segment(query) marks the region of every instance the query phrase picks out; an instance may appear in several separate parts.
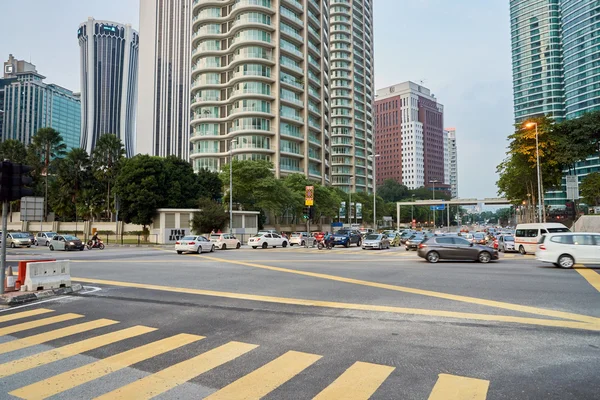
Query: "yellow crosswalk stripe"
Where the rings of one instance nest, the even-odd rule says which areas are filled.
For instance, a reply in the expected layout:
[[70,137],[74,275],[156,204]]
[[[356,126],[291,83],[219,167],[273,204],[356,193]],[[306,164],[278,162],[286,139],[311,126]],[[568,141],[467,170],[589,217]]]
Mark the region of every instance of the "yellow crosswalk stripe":
[[254,371],[239,379],[220,390],[205,398],[205,400],[257,400],[265,396],[287,381],[295,376],[321,358],[322,356],[294,351],[290,351]]
[[589,284],[593,286],[600,293],[600,275],[591,269],[587,269],[584,265],[580,264],[575,264],[575,269],[583,278],[587,280]]
[[53,312],[53,310],[40,308],[41,309],[36,309],[23,312],[9,314],[0,316],[0,322],[5,322],[14,320],[38,315],[46,313]]
[[87,339],[58,348],[35,354],[31,356],[11,361],[0,365],[0,378],[6,377],[31,369],[48,364],[82,353],[114,343],[123,340],[151,332],[157,329],[143,326],[136,326],[128,328]]
[[87,322],[42,333],[0,344],[0,354],[2,354],[18,350],[48,342],[57,339],[62,338],[84,332],[94,329],[107,326],[118,323],[119,322],[107,319],[100,319],[93,321]]
[[83,315],[70,313],[60,315],[37,320],[18,324],[5,327],[0,329],[0,336],[8,335],[13,333],[20,332],[26,330],[48,325],[60,322],[64,322],[70,320],[83,317]]
[[188,381],[206,372],[238,357],[258,347],[257,345],[238,342],[231,342],[195,357],[179,363],[125,386],[99,397],[95,400],[138,399],[150,399]]
[[436,383],[428,399],[429,400],[485,400],[487,397],[487,393],[490,381],[447,374],[440,374]]
[[313,400],[334,400],[338,399],[353,400],[368,400],[387,378],[394,371],[395,367],[361,362],[357,362],[349,368],[330,385],[317,395]]
[[201,336],[186,334],[179,334],[174,336],[144,345],[86,365],[35,383],[15,390],[8,394],[24,399],[33,400],[44,399],[102,377],[148,359],[202,339],[204,338]]

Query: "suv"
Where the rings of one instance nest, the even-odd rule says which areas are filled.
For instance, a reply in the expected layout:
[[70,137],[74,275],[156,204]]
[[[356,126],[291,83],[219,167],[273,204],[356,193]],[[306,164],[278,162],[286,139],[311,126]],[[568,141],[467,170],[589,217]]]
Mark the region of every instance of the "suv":
[[577,263],[585,263],[596,264],[600,263],[600,234],[584,233],[551,233],[542,235],[539,240],[535,254],[538,261],[551,263],[558,267],[565,268],[572,268]]
[[334,234],[334,240],[333,245],[342,245],[348,248],[351,244],[355,244],[359,247],[361,247],[362,241],[362,236],[359,231],[355,230],[342,229]]
[[215,248],[222,250],[231,249],[238,249],[242,246],[240,242],[233,234],[224,234],[210,234],[210,241],[215,244]]

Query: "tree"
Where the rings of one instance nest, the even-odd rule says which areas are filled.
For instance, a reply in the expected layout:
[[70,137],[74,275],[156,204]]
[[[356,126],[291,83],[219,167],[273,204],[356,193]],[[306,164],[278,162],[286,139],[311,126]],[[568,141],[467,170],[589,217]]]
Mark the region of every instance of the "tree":
[[198,175],[194,173],[192,165],[188,162],[181,159],[174,155],[171,155],[164,159],[165,174],[169,178],[167,179],[166,196],[165,200],[160,207],[175,208],[194,208],[197,204],[198,198],[200,198],[202,193],[202,188],[200,184]]
[[585,201],[588,206],[596,206],[600,205],[600,173],[594,172],[587,175],[583,180],[581,184],[580,190],[581,194]]
[[223,183],[219,177],[219,172],[213,172],[207,169],[202,169],[197,173],[198,177],[198,182],[201,189],[202,197],[206,197],[212,199],[216,201],[220,201],[222,199],[223,193],[222,194]]
[[[233,167],[233,199],[235,203],[239,203],[247,210],[257,210],[257,194],[258,182],[264,179],[270,178],[274,178],[272,163],[264,160],[246,160],[242,161],[234,159],[232,163]],[[225,187],[229,188],[229,172],[230,164],[225,164],[219,176]],[[227,192],[223,199],[224,203],[228,203],[230,194]]]
[[74,148],[67,153],[65,158],[56,160],[56,178],[51,186],[52,188],[50,199],[54,211],[66,218],[77,217],[77,208],[80,197],[81,191],[85,189],[93,179],[91,172],[91,168],[89,156],[85,150],[80,148]]
[[112,134],[104,134],[100,136],[92,153],[92,165],[96,178],[106,185],[106,213],[109,218],[112,214],[111,201],[111,187],[114,186],[119,170],[124,159],[125,153],[124,145],[116,135]]
[[26,163],[27,151],[25,145],[21,142],[17,140],[9,139],[0,144],[0,160],[6,160],[10,161],[14,163]]
[[213,230],[217,231],[224,229],[230,217],[221,204],[217,203],[215,200],[208,198],[202,198],[198,203],[199,212],[194,213],[191,223],[193,231],[199,234],[211,232]]
[[407,187],[403,185],[392,179],[386,179],[383,184],[377,188],[377,194],[383,199],[387,202],[397,202],[407,197],[409,191]]

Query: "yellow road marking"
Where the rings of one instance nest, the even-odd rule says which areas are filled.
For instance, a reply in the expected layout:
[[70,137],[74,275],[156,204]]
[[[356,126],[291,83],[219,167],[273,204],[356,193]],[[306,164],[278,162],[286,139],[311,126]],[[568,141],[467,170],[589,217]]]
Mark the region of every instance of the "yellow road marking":
[[594,271],[585,267],[586,266],[579,264],[575,264],[575,269],[581,276],[587,280],[589,284],[593,286],[600,293],[600,275]]
[[0,336],[7,335],[18,332],[39,327],[70,320],[83,317],[83,315],[70,313],[60,315],[46,318],[14,325],[8,326],[0,329]]
[[485,400],[487,397],[487,393],[489,385],[489,381],[485,380],[471,378],[444,374],[440,374],[438,379],[428,399],[429,400]]
[[600,318],[567,312],[552,310],[503,302],[458,295],[400,286],[349,278],[333,275],[270,266],[240,261],[228,260],[211,257],[206,258],[221,262],[275,271],[307,276],[352,284],[373,287],[426,296],[498,308],[527,313],[572,320],[594,324],[600,326]]
[[151,332],[157,329],[143,326],[135,326],[71,344],[58,348],[35,354],[31,356],[15,360],[4,364],[0,364],[0,379],[9,376],[34,368],[45,365],[76,355],[120,341]]
[[42,333],[0,344],[0,354],[2,354],[18,350],[48,342],[57,339],[62,338],[106,326],[112,325],[119,322],[107,319],[101,319],[97,320],[57,329],[52,331]]
[[352,400],[368,400],[394,370],[394,367],[361,362],[357,362],[349,368],[330,385],[317,395],[313,400],[335,400],[339,399]]
[[234,382],[222,389],[205,398],[205,400],[250,400],[262,398],[321,358],[322,356],[294,351],[290,351]]
[[56,375],[52,377],[15,390],[8,394],[29,400],[38,399],[44,399],[102,377],[130,366],[137,363],[170,351],[202,339],[204,337],[188,334],[179,334],[174,336],[144,345],[109,357],[69,371]]
[[40,308],[41,309],[36,309],[22,312],[14,313],[0,316],[0,322],[6,322],[11,321],[17,319],[25,318],[42,314],[53,312],[53,310]]
[[113,391],[97,398],[97,400],[132,399],[150,399],[190,380],[208,371],[234,359],[258,347],[258,345],[236,342],[230,342],[226,344],[195,357],[171,366],[156,373]]
[[126,282],[72,277],[72,281],[90,283],[164,291],[168,292],[192,294],[235,299],[257,301],[280,304],[295,305],[352,310],[386,312],[390,313],[465,319],[499,322],[517,323],[542,326],[547,326],[600,331],[600,323],[593,323],[559,320],[554,320],[496,315],[470,313],[434,310],[422,309],[347,303],[279,297],[238,293],[214,291],[199,289],[184,288]]

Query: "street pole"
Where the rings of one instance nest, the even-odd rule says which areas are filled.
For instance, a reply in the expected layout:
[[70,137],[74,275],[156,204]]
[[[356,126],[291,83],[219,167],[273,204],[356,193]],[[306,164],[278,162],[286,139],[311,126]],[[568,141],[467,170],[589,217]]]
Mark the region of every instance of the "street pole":
[[2,205],[2,239],[1,243],[0,270],[0,294],[4,294],[5,284],[6,257],[7,228],[8,210],[9,202],[5,200]]
[[542,203],[541,181],[540,174],[540,164],[539,153],[538,130],[538,125],[539,124],[535,123],[535,135],[536,143],[537,175],[538,197],[538,218],[539,222],[544,222],[542,215],[543,210]]
[[[436,209],[434,204],[433,213],[433,220],[434,230],[435,228],[436,215],[435,213]],[[433,183],[433,199],[435,202],[435,183],[438,181],[430,181],[430,183]]]
[[376,158],[380,156],[381,155],[377,154],[372,156],[373,166],[373,197],[374,195],[373,204],[373,228],[376,233],[377,230],[376,207],[376,187],[377,183],[376,178]]
[[232,162],[232,158],[233,142],[237,143],[237,139],[230,140],[229,147],[229,184],[229,234],[232,235],[233,215],[232,209],[233,203],[232,198],[233,194],[232,189],[233,185],[232,180],[232,173],[233,167]]
[[412,198],[412,203],[414,204],[411,204],[411,223],[410,221],[411,229],[414,219],[414,208],[415,196],[413,193]]

